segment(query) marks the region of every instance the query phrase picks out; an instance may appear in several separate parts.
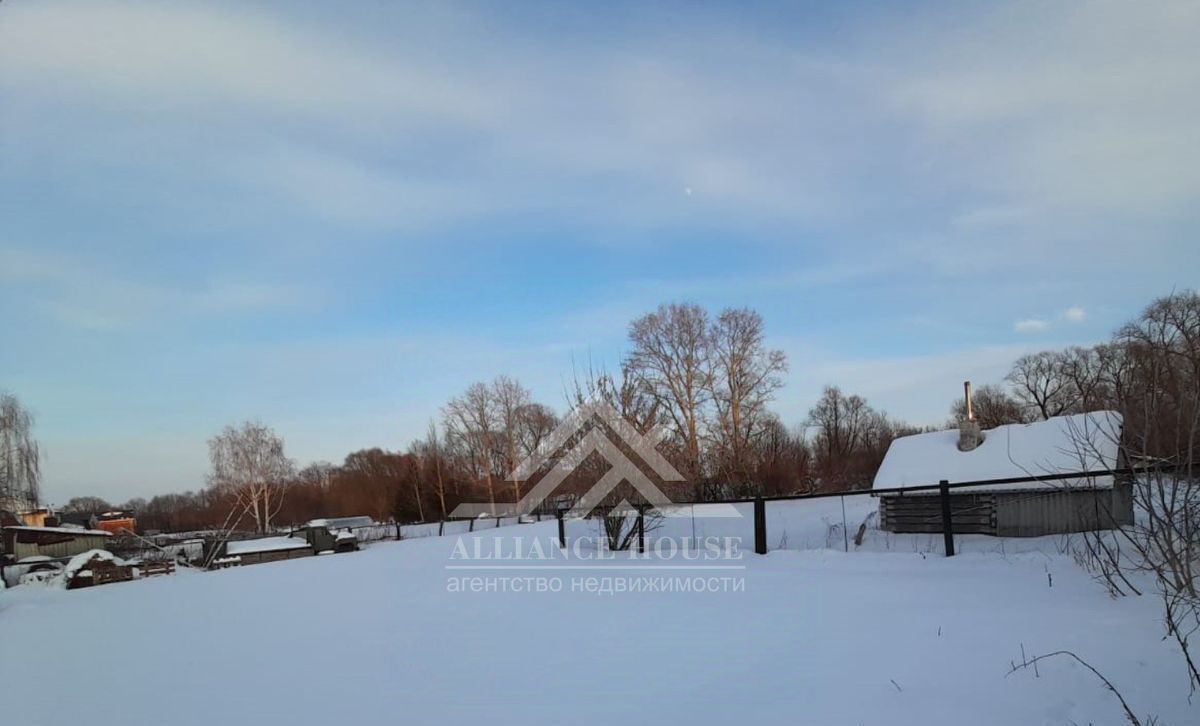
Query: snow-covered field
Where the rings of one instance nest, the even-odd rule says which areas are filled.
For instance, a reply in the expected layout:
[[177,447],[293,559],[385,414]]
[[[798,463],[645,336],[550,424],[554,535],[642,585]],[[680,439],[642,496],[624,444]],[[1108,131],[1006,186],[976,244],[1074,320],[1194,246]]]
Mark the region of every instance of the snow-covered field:
[[[446,569],[463,563],[458,535],[374,544],[363,551],[206,573],[190,573],[75,591],[26,586],[0,592],[0,722],[16,724],[288,724],[371,723],[460,724],[922,724],[1121,724],[1119,704],[1089,672],[1069,661],[1050,661],[1006,677],[1011,662],[1029,654],[1070,648],[1109,677],[1139,714],[1155,713],[1168,725],[1200,723],[1200,706],[1188,706],[1185,672],[1170,643],[1162,641],[1156,602],[1151,597],[1112,599],[1068,558],[1054,552],[969,552],[951,559],[915,551],[908,543],[875,551],[779,551],[720,563],[745,569],[703,572],[704,577],[744,578],[744,591],[598,593],[566,584],[560,592],[449,592],[449,579],[481,573]],[[532,574],[570,579],[633,576],[692,577],[693,571],[628,569],[665,561],[617,559],[582,563],[595,570],[541,570]],[[477,536],[483,548],[554,538],[553,521],[463,536],[470,551]]]

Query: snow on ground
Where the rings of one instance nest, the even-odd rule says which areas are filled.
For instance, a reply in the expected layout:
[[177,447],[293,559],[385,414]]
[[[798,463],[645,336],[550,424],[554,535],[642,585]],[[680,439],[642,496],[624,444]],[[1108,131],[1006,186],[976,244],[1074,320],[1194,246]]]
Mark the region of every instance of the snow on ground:
[[[847,496],[766,502],[767,540],[769,550],[849,549],[855,551],[942,554],[945,547],[942,534],[894,534],[878,529],[878,498],[865,494]],[[673,515],[647,521],[647,539],[652,542],[658,538],[687,539],[702,542],[707,538],[739,537],[747,549],[753,549],[753,503],[678,505],[664,509]],[[1073,543],[1083,543],[1083,534],[1027,538],[1001,538],[983,535],[955,535],[956,551],[960,553],[990,553],[1003,555],[1022,552],[1070,553]],[[575,520],[567,522],[568,536],[600,537],[603,531],[601,520]],[[862,544],[856,546],[853,541],[865,522]],[[740,516],[722,516],[732,509]]]
[[[1170,644],[1160,639],[1157,604],[1151,597],[1112,599],[1068,558],[1053,552],[1006,554],[972,552],[950,559],[899,548],[884,552],[780,551],[721,563],[746,568],[703,575],[744,578],[744,591],[634,592],[606,595],[565,584],[561,592],[448,592],[447,578],[498,574],[445,569],[463,563],[457,535],[375,544],[361,552],[158,578],[75,591],[20,586],[0,593],[0,695],[6,724],[320,724],[354,722],[470,724],[674,724],[793,723],[836,724],[1116,724],[1122,722],[1117,702],[1084,668],[1066,661],[1042,662],[1039,671],[1004,675],[1021,655],[1071,648],[1109,677],[1140,714],[1156,713],[1169,725],[1200,721],[1200,706],[1188,706],[1184,670]],[[541,570],[532,574],[564,578],[639,576],[692,577],[692,571],[629,569],[664,564],[664,559],[584,561],[596,570]],[[538,539],[550,544],[554,521],[462,536],[467,549]],[[512,565],[512,561],[471,562],[472,566]]]

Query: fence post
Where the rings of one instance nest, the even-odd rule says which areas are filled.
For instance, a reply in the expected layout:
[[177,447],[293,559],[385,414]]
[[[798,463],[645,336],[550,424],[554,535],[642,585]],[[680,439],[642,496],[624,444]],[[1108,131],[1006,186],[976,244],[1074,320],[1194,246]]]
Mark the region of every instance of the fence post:
[[496,528],[499,528],[500,526],[501,521],[502,517],[496,517]]
[[939,483],[939,488],[941,503],[945,556],[950,557],[955,555],[955,551],[952,522],[951,504],[949,490],[949,484],[947,480],[941,480]]
[[397,520],[395,524],[396,526],[396,540],[398,541],[402,539],[401,532],[401,523]]
[[560,509],[557,513],[558,535],[559,544],[562,549],[566,549],[565,532],[565,527],[563,513]]
[[839,497],[841,504],[841,508],[843,521],[844,551],[848,553],[848,533],[845,506],[845,496],[843,495]]
[[444,531],[444,526],[445,522],[446,521],[443,520],[439,521],[439,530],[438,535],[439,537],[443,535]]
[[473,533],[473,529],[475,520],[475,518],[473,517],[469,519],[469,527],[468,531]]
[[765,503],[762,497],[760,495],[754,499],[754,516],[755,550],[756,554],[763,555],[767,554],[767,537],[765,513]]
[[638,510],[638,515],[636,524],[637,528],[637,546],[639,555],[645,552],[644,512],[645,508],[644,505],[639,505]]

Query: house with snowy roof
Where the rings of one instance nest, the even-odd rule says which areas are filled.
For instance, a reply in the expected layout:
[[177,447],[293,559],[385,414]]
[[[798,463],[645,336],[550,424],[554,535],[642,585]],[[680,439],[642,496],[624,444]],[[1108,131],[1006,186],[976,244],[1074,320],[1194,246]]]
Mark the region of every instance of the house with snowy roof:
[[958,428],[903,437],[893,441],[875,478],[872,489],[880,490],[880,528],[893,532],[943,532],[941,500],[938,490],[904,491],[909,488],[936,485],[943,481],[955,484],[982,482],[978,485],[950,489],[952,527],[955,533],[1024,537],[1115,528],[1133,521],[1132,480],[1107,473],[1125,467],[1120,448],[1122,417],[1114,411],[1101,411],[1052,418],[1030,424],[1012,424],[981,431],[971,415]]

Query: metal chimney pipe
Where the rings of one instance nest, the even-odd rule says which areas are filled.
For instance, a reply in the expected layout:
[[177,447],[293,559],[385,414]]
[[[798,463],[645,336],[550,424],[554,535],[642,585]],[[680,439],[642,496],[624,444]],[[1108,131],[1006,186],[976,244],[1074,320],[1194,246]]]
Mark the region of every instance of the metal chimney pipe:
[[967,420],[972,421],[974,420],[973,406],[972,393],[972,389],[970,381],[964,381],[964,394],[966,406]]

